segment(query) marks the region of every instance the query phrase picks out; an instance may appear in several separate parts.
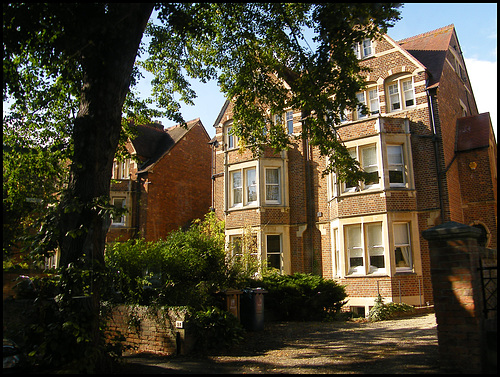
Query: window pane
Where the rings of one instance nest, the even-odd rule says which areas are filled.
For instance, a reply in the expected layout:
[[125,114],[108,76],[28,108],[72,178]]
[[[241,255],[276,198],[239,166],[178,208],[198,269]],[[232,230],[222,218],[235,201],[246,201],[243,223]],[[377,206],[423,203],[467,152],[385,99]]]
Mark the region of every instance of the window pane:
[[266,201],[274,201],[279,202],[280,200],[280,170],[279,168],[270,168],[265,170],[266,184]]
[[363,266],[363,251],[361,241],[361,227],[358,225],[346,227],[347,239],[347,248],[349,264],[349,268],[355,270],[362,271],[360,269],[356,269],[356,267]]
[[[364,105],[366,105],[365,94],[364,92],[360,92],[362,93],[357,93],[356,96],[359,102],[363,104]],[[360,106],[359,105],[357,109],[357,113],[358,119],[361,118],[368,116],[364,113],[363,112],[363,108]]]
[[372,54],[371,40],[367,39],[366,38],[363,42],[363,55],[364,57],[369,56]]
[[389,182],[392,184],[403,184],[405,183],[404,176],[402,169],[394,167],[389,170]]
[[[126,199],[124,198],[113,198],[113,206],[117,209],[121,209],[125,208],[126,204]],[[125,215],[121,215],[123,216],[118,216],[112,217],[112,223],[117,224],[124,224],[125,222]]]
[[242,172],[238,171],[232,173],[233,191],[233,206],[237,204],[243,203],[242,202],[242,186],[241,173]]
[[377,162],[376,147],[374,146],[372,147],[366,147],[362,149],[363,168],[366,168],[370,167],[377,166]]
[[402,81],[405,104],[406,107],[413,106],[414,104],[414,95],[412,83],[411,78],[410,80]]
[[257,201],[256,176],[256,170],[254,169],[247,169],[246,172],[247,197],[248,202],[253,202]]
[[232,134],[231,135],[232,129],[232,127],[228,127],[227,129],[228,141],[228,148],[234,148],[234,138]]
[[394,224],[394,230],[395,244],[399,245],[403,244],[404,245],[408,245],[409,243],[408,230],[408,224],[404,223],[405,224]]
[[404,168],[402,146],[400,145],[393,145],[391,146],[387,146],[388,159],[389,179],[390,184],[400,184],[404,185],[405,183]]
[[266,200],[279,201],[279,187],[277,186],[273,186],[267,185],[266,188]]
[[232,236],[230,240],[232,249],[232,255],[235,256],[240,256],[242,253],[242,248],[241,237],[239,236]]
[[394,229],[395,259],[396,268],[405,269],[412,269],[412,259],[410,243],[408,223],[404,223],[402,224],[394,224],[393,229]]
[[378,114],[379,112],[379,108],[378,93],[377,89],[371,89],[373,90],[369,90],[369,101],[370,113],[373,114]]
[[286,112],[286,122],[287,126],[288,134],[292,134],[293,132],[293,111],[290,111]]
[[397,83],[388,86],[389,94],[390,105],[391,111],[397,110],[400,109],[399,91]]
[[376,269],[385,267],[384,254],[384,250],[382,236],[382,226],[381,222],[376,224],[370,224],[366,226],[367,234],[368,250],[370,258],[370,266]]
[[362,148],[362,161],[363,165],[362,167],[364,172],[368,174],[364,183],[365,186],[376,185],[379,183],[378,168],[377,160],[376,147]]
[[402,155],[402,146],[400,145],[388,145],[387,148],[388,156],[388,160],[389,164],[402,164],[403,160]]
[[267,246],[266,244],[267,250],[267,259],[268,267],[276,268],[281,270],[281,235],[266,235]]
[[267,259],[267,266],[270,268],[275,268],[279,270],[281,269],[281,255],[279,254],[268,254]]
[[279,175],[278,173],[279,169],[266,169],[266,184],[278,184],[279,180]]
[[281,237],[278,233],[277,235],[267,235],[267,252],[270,253],[280,253],[281,251]]
[[[344,191],[354,191],[354,189],[358,186],[358,182],[354,180],[350,180],[345,182],[345,187]],[[352,158],[357,159],[356,150],[357,149],[353,148],[348,150],[349,153]]]

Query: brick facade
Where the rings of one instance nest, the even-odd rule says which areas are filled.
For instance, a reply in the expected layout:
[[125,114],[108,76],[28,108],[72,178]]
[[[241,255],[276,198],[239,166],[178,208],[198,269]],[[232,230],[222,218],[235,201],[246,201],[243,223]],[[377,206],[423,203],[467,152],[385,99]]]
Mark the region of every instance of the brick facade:
[[[482,149],[470,148],[458,153],[455,149],[457,137],[457,120],[465,115],[473,118],[469,132],[474,133],[478,112],[462,58],[454,27],[450,26],[398,42],[385,35],[382,40],[372,42],[373,54],[359,63],[372,69],[366,76],[367,89],[378,96],[378,113],[355,119],[355,111],[348,115],[348,120],[337,127],[339,135],[347,147],[360,157],[374,149],[379,182],[369,187],[348,188],[330,175],[321,176],[328,162],[317,150],[300,141],[295,141],[288,151],[276,154],[268,151],[256,158],[249,152],[230,147],[228,131],[232,121],[232,103],[226,102],[214,126],[218,147],[214,149],[213,185],[215,211],[218,217],[225,220],[227,240],[250,225],[257,235],[261,259],[268,259],[268,243],[280,237],[282,273],[307,272],[317,273],[346,285],[350,306],[370,307],[379,292],[386,300],[417,305],[433,304],[428,244],[421,236],[422,231],[445,221],[478,222],[487,229],[489,247],[496,247],[496,192],[496,145],[489,122],[489,141]],[[236,189],[231,178],[244,171],[255,170],[258,194],[257,202],[233,204],[232,195],[247,188],[244,177]],[[280,169],[280,202],[267,202],[267,166]],[[389,146],[398,151],[403,163],[398,168],[390,167]],[[300,134],[300,110],[294,110],[294,134]],[[402,182],[394,183],[394,169],[405,177]],[[400,103],[396,104],[393,89],[398,86]],[[480,186],[470,180],[471,174],[481,180]],[[469,166],[471,159],[477,164],[473,172]]]
[[189,122],[187,130],[181,126],[174,126],[164,131],[162,125],[140,126],[140,134],[134,141],[129,143],[128,148],[141,161],[137,163],[130,162],[129,178],[114,180],[111,189],[111,199],[118,197],[126,198],[126,206],[128,210],[124,223],[116,225],[112,224],[108,233],[107,241],[124,240],[139,236],[143,237],[148,241],[154,241],[166,237],[169,232],[188,226],[195,219],[202,219],[211,208],[211,148],[209,144],[209,137],[200,119]]

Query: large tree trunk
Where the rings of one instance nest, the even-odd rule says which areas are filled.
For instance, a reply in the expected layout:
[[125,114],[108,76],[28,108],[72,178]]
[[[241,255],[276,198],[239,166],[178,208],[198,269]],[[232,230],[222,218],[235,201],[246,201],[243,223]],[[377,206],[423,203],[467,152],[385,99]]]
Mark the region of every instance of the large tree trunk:
[[[80,259],[84,261],[84,268],[92,271],[97,270],[104,265],[104,251],[106,234],[109,227],[109,216],[104,216],[97,205],[89,205],[103,198],[109,198],[112,165],[120,134],[122,107],[129,88],[132,71],[140,42],[153,8],[152,4],[113,3],[109,5],[106,25],[89,25],[89,29],[93,30],[88,39],[87,47],[82,50],[83,83],[79,111],[75,121],[73,134],[74,150],[67,193],[62,201],[61,248],[60,266],[64,268]],[[93,281],[91,294],[92,326],[93,336],[96,346],[99,340],[99,318],[100,286],[99,281]]]

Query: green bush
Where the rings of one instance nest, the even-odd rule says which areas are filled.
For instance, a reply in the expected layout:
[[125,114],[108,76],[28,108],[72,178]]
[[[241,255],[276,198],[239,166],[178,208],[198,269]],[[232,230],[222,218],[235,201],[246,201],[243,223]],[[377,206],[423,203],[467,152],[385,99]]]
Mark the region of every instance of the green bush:
[[226,348],[241,341],[245,332],[238,320],[233,314],[216,307],[210,307],[203,310],[196,311],[191,319],[196,327],[197,341],[195,347],[198,351],[204,352]]
[[254,286],[261,286],[269,292],[265,295],[265,310],[272,312],[273,316],[280,320],[324,320],[335,315],[345,303],[346,294],[343,286],[339,285],[334,281],[325,279],[319,276],[310,274],[296,273],[292,275],[281,275],[278,273],[270,273],[262,278],[250,283]]
[[402,313],[407,313],[414,312],[414,307],[410,305],[403,303],[396,303],[390,302],[385,305],[380,293],[375,301],[375,304],[370,310],[368,317],[371,321],[387,320],[398,316]]
[[196,222],[186,231],[173,231],[166,239],[155,242],[146,242],[142,240],[134,240],[108,245],[106,249],[106,263],[112,274],[115,290],[119,291],[126,303],[145,305],[155,304],[171,306],[187,305],[196,308],[213,305],[215,293],[236,284],[236,277],[240,278],[234,267],[226,257],[224,242],[224,230],[223,223],[217,220],[213,214],[208,214],[203,222]]

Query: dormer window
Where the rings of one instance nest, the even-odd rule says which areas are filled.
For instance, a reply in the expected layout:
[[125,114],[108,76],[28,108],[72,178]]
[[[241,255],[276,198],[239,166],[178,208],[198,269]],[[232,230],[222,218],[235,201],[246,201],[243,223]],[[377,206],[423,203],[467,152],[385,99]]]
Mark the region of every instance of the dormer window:
[[358,59],[363,59],[373,55],[373,51],[372,42],[370,39],[366,39],[361,42],[355,44],[354,46],[354,50],[356,55]]

